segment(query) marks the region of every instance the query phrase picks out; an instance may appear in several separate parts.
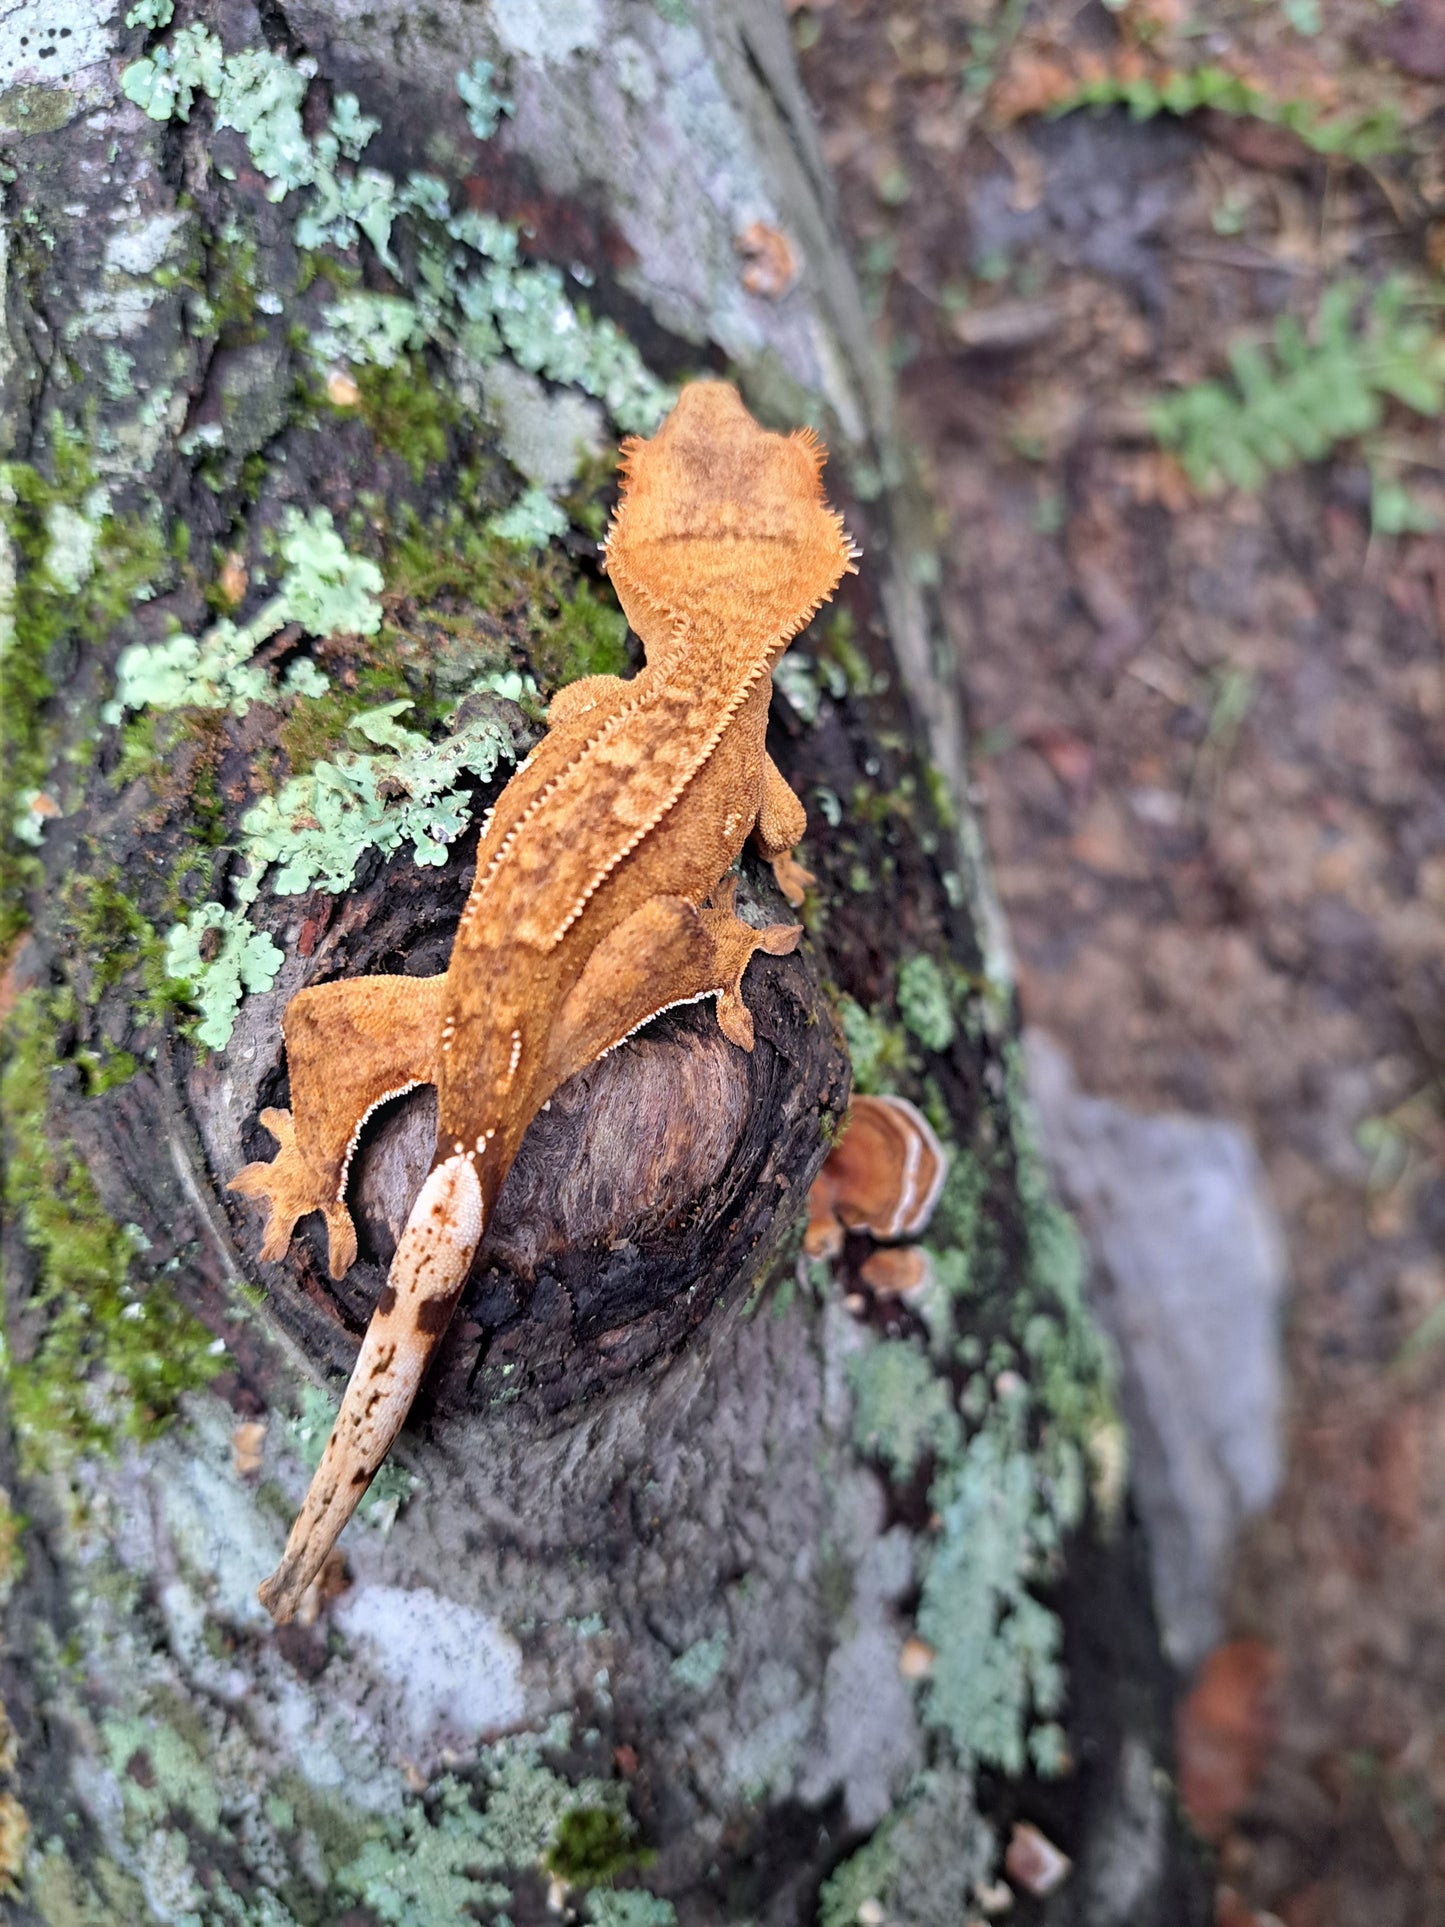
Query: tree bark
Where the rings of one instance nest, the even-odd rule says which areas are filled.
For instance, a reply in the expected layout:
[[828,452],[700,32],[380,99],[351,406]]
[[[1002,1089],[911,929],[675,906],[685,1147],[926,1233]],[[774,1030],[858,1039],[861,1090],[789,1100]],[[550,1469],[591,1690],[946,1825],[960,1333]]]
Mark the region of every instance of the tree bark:
[[[1013,1822],[1037,1823],[1075,1862],[1064,1885],[1014,1916],[1088,1924],[1204,1920],[1204,1886],[1167,1789],[1169,1698],[1136,1537],[1119,1510],[1118,1430],[1064,1227],[1044,1194],[1020,1104],[1007,954],[970,807],[959,707],[931,597],[927,511],[894,435],[889,388],[843,251],[781,12],[757,0],[651,9],[621,0],[354,8],[347,0],[221,1],[168,21],[45,0],[1,100],[10,166],[6,389],[18,627],[8,697],[22,704],[13,903],[7,1343],[17,1433],[4,1695],[20,1748],[11,1825],[19,1921],[543,1921],[954,1922],[988,1907]],[[247,914],[285,957],[270,987],[243,996],[225,1047],[205,1049],[164,960],[166,932],[205,901],[242,905],[244,816],[304,762],[300,721],[329,757],[362,744],[306,695],[105,720],[121,650],[260,606],[289,511],[320,508],[385,577],[380,634],[313,636],[311,656],[343,696],[386,674],[439,715],[440,665],[487,648],[550,689],[569,607],[606,607],[594,539],[610,485],[606,455],[552,487],[574,519],[541,557],[509,567],[487,525],[532,476],[507,412],[518,342],[467,359],[456,314],[361,381],[311,348],[347,285],[410,301],[427,283],[411,227],[297,233],[322,189],[282,184],[200,89],[186,120],[150,118],[121,83],[192,24],[301,68],[305,137],[316,144],[346,91],[379,123],[361,163],[396,184],[423,168],[463,207],[518,225],[523,263],[555,262],[569,300],[615,319],[657,377],[727,371],[769,424],[816,421],[830,445],[829,488],[865,552],[860,576],[797,645],[806,662],[775,700],[772,753],[809,809],[814,893],[803,952],[751,966],[752,1056],[722,1040],[708,1005],[664,1018],[563,1090],[529,1136],[381,1501],[353,1525],[318,1618],[277,1632],[256,1604],[429,1154],[430,1094],[401,1098],[369,1123],[351,1178],[362,1259],[337,1286],[308,1223],[282,1266],[260,1264],[258,1218],[224,1186],[268,1142],[257,1116],[285,1096],[280,1010],[308,982],[441,967],[471,875],[477,821],[508,773],[465,782],[470,823],[436,866],[372,849],[345,889],[281,894],[274,866]],[[925,1103],[955,1159],[926,1307],[869,1290],[861,1236],[829,1272],[798,1260],[802,1208],[852,1087],[841,1010],[860,1081]],[[519,752],[538,725],[523,684],[471,700]],[[1061,1619],[1066,1693],[1056,1714],[1028,1628]],[[455,78],[483,59],[511,111],[468,120]],[[754,922],[784,913],[767,870],[746,861],[740,903]],[[576,391],[538,351],[534,408]],[[260,649],[277,664],[305,638],[292,624]],[[887,1401],[889,1362],[907,1354],[906,1394]]]

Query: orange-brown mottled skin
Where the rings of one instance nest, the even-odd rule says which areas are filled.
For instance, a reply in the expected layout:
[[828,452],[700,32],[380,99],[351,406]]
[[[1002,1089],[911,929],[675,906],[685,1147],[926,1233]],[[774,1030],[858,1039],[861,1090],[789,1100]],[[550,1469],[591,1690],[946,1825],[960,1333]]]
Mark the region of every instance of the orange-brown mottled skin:
[[798,926],[751,927],[735,916],[729,871],[751,833],[794,903],[809,879],[789,854],[805,830],[805,813],[764,750],[771,667],[850,565],[850,543],[821,492],[822,449],[807,432],[786,437],[761,431],[729,385],[690,384],[653,440],[623,446],[624,492],[606,542],[607,569],[648,660],[634,680],[594,675],[562,689],[551,703],[548,733],[504,790],[479,845],[476,877],[442,978],[368,977],[302,990],[284,1013],[293,1111],[261,1114],[281,1147],[273,1163],[246,1166],[232,1187],[271,1204],[261,1256],[279,1261],[298,1218],[315,1209],[326,1215],[332,1276],[342,1277],[357,1253],[343,1189],[362,1121],[384,1099],[420,1082],[437,1085],[440,1118],[433,1170],[413,1207],[322,1461],[277,1571],[259,1593],[278,1621],[289,1619],[393,1441],[456,1305],[487,1218],[531,1120],[558,1086],[664,1008],[714,994],[723,1033],[745,1050],[754,1042],[740,983],[754,949],[785,955],[797,945]]

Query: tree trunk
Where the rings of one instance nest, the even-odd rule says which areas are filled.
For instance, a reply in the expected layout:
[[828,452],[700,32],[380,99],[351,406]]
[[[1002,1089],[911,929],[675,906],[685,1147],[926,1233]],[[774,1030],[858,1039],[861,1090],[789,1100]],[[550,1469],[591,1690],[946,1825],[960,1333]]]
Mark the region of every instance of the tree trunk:
[[[1007,959],[970,809],[957,702],[931,600],[932,560],[779,13],[757,0],[353,7],[343,0],[136,6],[124,28],[94,0],[43,0],[0,31],[10,169],[6,384],[15,631],[5,658],[7,777],[7,1361],[13,1428],[5,1697],[19,1752],[0,1822],[21,1921],[455,1922],[963,1922],[1019,1890],[1018,1918],[1107,1923],[1203,1920],[1204,1887],[1168,1788],[1168,1690],[1123,1494],[1122,1441],[1069,1227],[1048,1199],[1023,1118]],[[809,810],[807,943],[751,966],[752,1056],[723,1040],[708,1005],[663,1018],[563,1090],[529,1135],[428,1388],[306,1625],[274,1630],[258,1604],[430,1152],[431,1095],[404,1096],[369,1121],[351,1174],[362,1259],[334,1286],[311,1219],[280,1266],[258,1261],[259,1219],[225,1185],[248,1157],[271,1154],[258,1113],[286,1100],[279,1014],[297,988],[344,975],[442,968],[471,873],[478,825],[559,681],[639,660],[597,567],[617,435],[654,422],[670,382],[726,371],[769,425],[816,422],[862,566],[780,672],[770,749]],[[866,1282],[863,1235],[830,1267],[798,1257],[804,1200],[855,1088],[901,1091],[926,1108],[952,1154],[924,1290],[902,1300]],[[1033,1821],[1075,1864],[1047,1899],[1001,1859],[1014,1821]],[[745,861],[740,902],[755,922],[783,911],[768,871]]]

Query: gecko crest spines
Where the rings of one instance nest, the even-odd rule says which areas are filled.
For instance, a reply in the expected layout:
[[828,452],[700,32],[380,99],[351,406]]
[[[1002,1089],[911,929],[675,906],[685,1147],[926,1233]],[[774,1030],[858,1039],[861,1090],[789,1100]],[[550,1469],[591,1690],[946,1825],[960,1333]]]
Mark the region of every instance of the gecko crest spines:
[[584,911],[588,902],[615,869],[651,832],[674,805],[717,747],[731,722],[767,668],[766,659],[743,684],[700,750],[683,770],[673,789],[647,820],[635,830],[629,839],[597,872],[551,935],[547,947],[555,948]]
[[384,1092],[373,1100],[357,1121],[346,1147],[335,1197],[336,1204],[343,1203],[351,1163],[365,1126],[371,1116],[385,1104],[420,1086],[423,1080],[414,1078]]

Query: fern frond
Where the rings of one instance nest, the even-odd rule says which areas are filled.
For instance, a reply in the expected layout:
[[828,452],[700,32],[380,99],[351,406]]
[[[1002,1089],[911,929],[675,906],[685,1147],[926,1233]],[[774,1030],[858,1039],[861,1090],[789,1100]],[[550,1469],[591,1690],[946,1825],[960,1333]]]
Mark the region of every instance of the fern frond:
[[1051,118],[1085,107],[1126,106],[1135,120],[1146,120],[1163,113],[1181,117],[1206,108],[1233,115],[1250,117],[1291,130],[1306,146],[1323,155],[1363,162],[1400,150],[1405,139],[1399,112],[1389,103],[1357,113],[1324,118],[1312,102],[1274,97],[1222,68],[1208,65],[1149,77],[1103,75],[1087,81],[1051,105]]
[[1395,399],[1420,415],[1433,418],[1445,411],[1445,338],[1435,321],[1413,311],[1409,281],[1399,275],[1384,282],[1361,313],[1359,284],[1340,281],[1324,291],[1308,336],[1292,316],[1279,320],[1271,346],[1240,340],[1226,350],[1233,382],[1208,381],[1155,401],[1150,408],[1151,426],[1162,445],[1176,452],[1195,486],[1207,489],[1223,483],[1249,489],[1260,487],[1269,472],[1324,458],[1339,443],[1367,435],[1380,424],[1387,399]]

